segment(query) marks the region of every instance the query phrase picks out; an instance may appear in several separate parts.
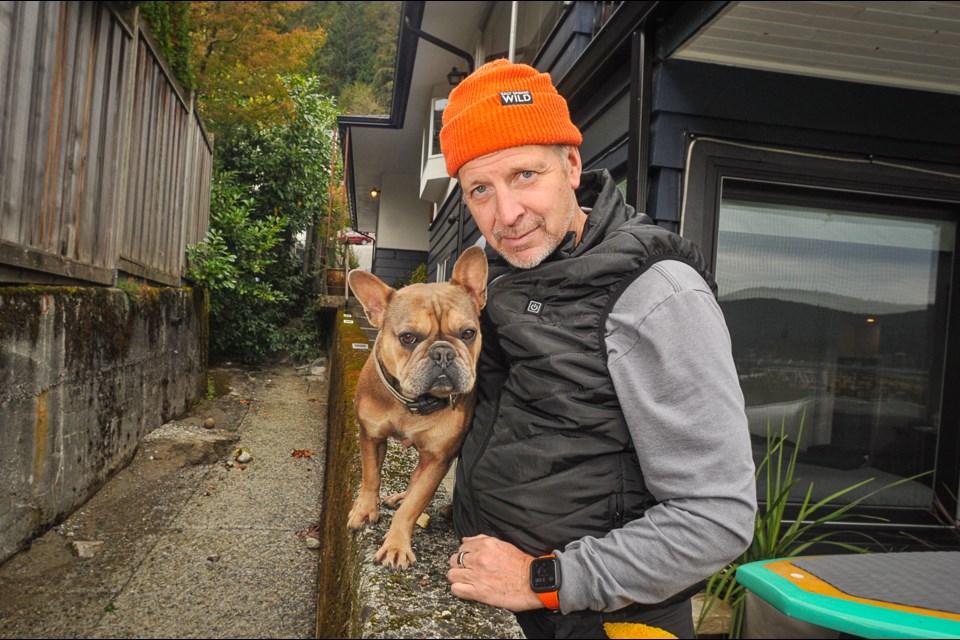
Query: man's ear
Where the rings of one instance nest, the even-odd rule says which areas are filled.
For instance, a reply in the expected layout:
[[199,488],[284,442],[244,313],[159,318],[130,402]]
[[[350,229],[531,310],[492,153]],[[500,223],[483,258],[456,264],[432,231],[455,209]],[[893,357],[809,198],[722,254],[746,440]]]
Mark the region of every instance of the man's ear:
[[395,290],[385,284],[378,278],[369,272],[354,270],[349,273],[348,278],[350,288],[362,305],[371,324],[375,327],[380,328],[383,322],[386,309]]
[[571,187],[576,190],[580,185],[582,170],[582,161],[579,153],[579,149],[576,146],[570,145],[567,148],[567,156],[566,156],[568,171],[568,175]]

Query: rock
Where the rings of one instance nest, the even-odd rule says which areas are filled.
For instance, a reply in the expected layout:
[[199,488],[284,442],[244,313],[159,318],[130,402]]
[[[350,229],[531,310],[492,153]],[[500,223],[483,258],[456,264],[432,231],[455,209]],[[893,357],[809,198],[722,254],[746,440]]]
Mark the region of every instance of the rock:
[[315,366],[310,369],[311,375],[321,377],[325,375],[326,371],[326,366]]
[[74,540],[70,545],[73,552],[79,557],[83,559],[92,558],[100,549],[104,543],[103,541],[86,541]]
[[312,549],[317,549],[322,545],[318,539],[311,536],[306,536],[304,539],[307,548]]
[[207,417],[203,422],[203,426],[208,429],[212,429],[216,424],[216,423],[215,419],[211,417]]
[[242,450],[236,457],[236,462],[243,464],[250,462],[252,460],[252,456],[247,450]]
[[[730,605],[723,601],[719,600],[714,602],[697,630],[698,636],[726,636],[729,632],[732,619],[733,611]],[[700,618],[705,599],[705,592],[700,592],[691,598],[693,619],[695,626]]]
[[429,525],[430,517],[427,513],[421,513],[419,517],[417,518],[416,523],[420,528],[425,528]]

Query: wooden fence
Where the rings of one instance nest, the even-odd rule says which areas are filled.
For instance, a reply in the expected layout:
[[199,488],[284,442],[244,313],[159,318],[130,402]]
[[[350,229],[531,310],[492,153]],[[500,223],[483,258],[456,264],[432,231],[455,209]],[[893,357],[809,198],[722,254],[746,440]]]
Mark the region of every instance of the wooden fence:
[[150,36],[133,15],[125,21],[105,2],[14,2],[0,0],[0,281],[54,283],[67,279],[114,285],[118,270],[166,285],[179,285],[187,246],[203,239],[207,229],[213,148],[189,97],[185,97]]

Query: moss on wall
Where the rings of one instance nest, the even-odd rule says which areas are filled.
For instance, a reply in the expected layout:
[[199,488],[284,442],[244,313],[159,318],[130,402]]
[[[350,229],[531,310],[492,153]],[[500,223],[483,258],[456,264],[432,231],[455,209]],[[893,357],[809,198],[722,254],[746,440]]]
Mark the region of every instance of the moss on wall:
[[48,291],[46,287],[30,286],[23,287],[0,287],[0,341],[17,337],[24,332],[29,332],[31,344],[36,345],[39,338],[41,317],[48,307],[46,298]]
[[353,343],[370,343],[357,324],[343,324],[343,312],[339,312],[336,317],[329,371],[330,375],[328,406],[328,444],[323,505],[321,539],[325,541],[321,555],[318,583],[318,609],[317,638],[357,638],[361,623],[356,598],[359,587],[359,555],[353,547],[356,541],[345,525],[353,497],[360,482],[358,427],[353,406],[353,400],[359,375],[370,351],[353,349]]

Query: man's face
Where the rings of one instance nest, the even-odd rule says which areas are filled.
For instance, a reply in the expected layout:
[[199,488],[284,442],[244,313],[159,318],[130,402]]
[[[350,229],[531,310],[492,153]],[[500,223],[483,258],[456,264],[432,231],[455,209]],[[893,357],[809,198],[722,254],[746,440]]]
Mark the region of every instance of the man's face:
[[514,267],[527,269],[537,265],[553,252],[569,231],[576,231],[578,242],[586,216],[577,205],[574,191],[580,184],[581,160],[576,147],[568,147],[562,157],[554,146],[526,145],[506,149],[472,160],[463,165],[458,175],[467,206],[488,243]]

